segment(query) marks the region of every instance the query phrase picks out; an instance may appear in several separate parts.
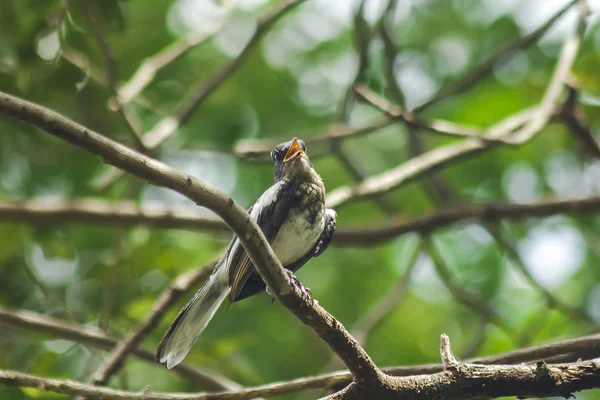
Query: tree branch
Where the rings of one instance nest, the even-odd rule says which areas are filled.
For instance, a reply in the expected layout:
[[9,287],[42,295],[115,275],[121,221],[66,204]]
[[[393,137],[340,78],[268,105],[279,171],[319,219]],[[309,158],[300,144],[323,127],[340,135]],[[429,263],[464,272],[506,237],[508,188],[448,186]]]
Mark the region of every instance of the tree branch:
[[208,277],[212,271],[218,260],[215,260],[198,269],[181,274],[161,295],[156,301],[147,316],[113,349],[109,357],[99,368],[94,374],[91,382],[95,385],[106,385],[110,379],[120,368],[129,352],[141,343],[142,339],[154,329],[171,306],[175,304],[179,299],[193,287],[197,285]]
[[[491,147],[494,143],[487,139],[497,140],[501,139],[513,145],[522,145],[531,139],[550,122],[550,118],[554,112],[578,49],[585,29],[585,16],[582,10],[575,30],[567,39],[563,45],[559,61],[552,79],[539,105],[531,109],[525,110],[512,116],[489,129],[482,139],[468,139],[460,143],[440,147],[422,155],[414,158],[395,168],[378,175],[367,178],[356,187],[340,187],[329,194],[328,201],[328,207],[336,207],[361,198],[382,194],[397,188],[406,183],[450,163],[478,153]],[[514,118],[519,122],[517,126],[512,125]],[[523,126],[514,132],[515,127]]]
[[215,33],[223,24],[227,19],[235,7],[235,2],[232,0],[225,0],[223,6],[225,10],[223,18],[216,22],[209,32],[192,32],[187,34],[177,41],[169,45],[155,54],[145,59],[139,66],[135,72],[128,81],[121,85],[118,91],[117,100],[114,98],[110,100],[113,107],[118,107],[126,104],[134,99],[138,94],[142,92],[147,85],[150,84],[158,72],[194,48],[203,43]]
[[[6,325],[41,333],[93,347],[109,350],[119,343],[120,339],[107,334],[102,331],[85,326],[69,324],[59,320],[29,311],[21,310],[9,310],[0,306],[0,322]],[[205,369],[192,367],[186,364],[181,364],[173,369],[179,375],[211,390],[239,390],[241,386],[225,377],[214,372]],[[131,352],[142,359],[154,363],[154,356],[152,352],[144,350],[138,347],[134,347]]]
[[[488,74],[497,62],[508,59],[514,55],[518,49],[524,49],[534,44],[571,8],[576,4],[578,0],[572,0],[567,4],[542,25],[532,32],[510,43],[498,50],[491,56],[475,68],[471,70],[464,76],[442,88],[432,99],[414,109],[413,113],[417,114],[445,99],[469,88]],[[342,124],[333,124],[323,132],[313,134],[295,135],[303,138],[307,144],[330,148],[332,142],[336,140],[366,134],[388,126],[398,121],[386,117],[368,125],[357,128]],[[275,144],[288,140],[288,136],[292,136],[287,134],[286,138],[281,137],[277,138],[245,140],[239,141],[236,145],[234,151],[238,157],[256,160],[268,159],[270,151]],[[392,50],[387,43],[387,51]]]
[[[549,361],[560,356],[564,361],[593,358],[600,355],[600,334],[564,340],[542,345],[521,349],[498,355],[470,359],[469,362],[483,364],[506,364],[527,363],[543,360]],[[117,341],[113,338],[100,331],[87,327],[72,325],[28,311],[10,311],[0,307],[0,321],[9,325],[21,328],[49,334],[68,340],[105,349],[111,348]],[[339,371],[322,375],[279,382],[246,389],[253,392],[255,396],[276,396],[304,390],[316,389],[334,386],[347,385],[350,381],[351,377],[348,372]],[[238,386],[224,377],[217,375],[213,372],[195,368],[182,364],[174,369],[182,376],[211,388],[220,389],[219,384],[230,390],[240,391]],[[422,374],[432,374],[442,371],[442,364],[419,365],[384,368],[383,371],[393,376],[408,376]],[[153,354],[135,347],[131,352],[144,360],[153,361]]]
[[514,54],[520,49],[524,49],[536,43],[567,11],[577,4],[579,0],[572,0],[559,10],[547,21],[532,32],[522,37],[500,49],[482,63],[475,68],[467,72],[465,76],[445,86],[431,99],[413,110],[416,113],[420,112],[449,97],[459,93],[469,88],[489,73],[498,62],[506,60]]
[[285,0],[280,3],[259,20],[255,31],[246,45],[238,56],[225,64],[211,76],[194,89],[190,95],[173,115],[162,120],[158,123],[148,132],[144,136],[144,142],[150,149],[155,149],[176,132],[179,127],[186,122],[200,104],[230,76],[234,72],[238,69],[258,43],[280,17],[302,3],[306,0]]
[[593,319],[582,307],[575,307],[568,304],[564,303],[552,294],[552,292],[545,288],[532,276],[513,243],[507,238],[499,228],[487,229],[494,239],[502,248],[506,253],[508,257],[533,288],[539,292],[545,299],[549,307],[557,310],[576,320],[582,321],[593,326],[598,326]]
[[[278,19],[297,6],[301,4],[306,0],[284,0],[258,20],[256,30],[238,56],[223,65],[211,76],[192,89],[192,92],[172,115],[163,118],[142,136],[143,144],[150,150],[155,150],[159,147],[179,129],[193,114],[199,105],[234,73],[241,65]],[[111,185],[124,174],[111,168],[103,177],[99,178],[97,187],[101,190]]]
[[[515,395],[522,397],[545,397],[554,396],[569,397],[576,391],[600,387],[600,359],[563,364],[548,365],[541,361],[534,366],[526,365],[486,365],[461,363],[454,358],[447,337],[442,334],[441,343],[441,353],[444,363],[445,371],[429,375],[422,375],[406,377],[386,377],[387,390],[376,391],[384,394],[390,399],[430,399],[434,397],[449,399],[461,399],[485,396],[491,398]],[[43,378],[18,372],[0,370],[0,384],[35,388],[39,390],[74,395],[83,395],[89,398],[101,398],[107,400],[132,400],[136,399],[153,400],[226,400],[234,400],[250,399],[257,396],[269,396],[282,393],[264,393],[265,387],[245,389],[235,392],[183,394],[163,394],[148,392],[128,392],[91,386],[72,381]],[[327,398],[335,399],[382,398],[370,396],[374,391],[357,391],[358,385],[351,385],[342,392]],[[371,397],[359,397],[366,394]]]
[[[140,206],[133,202],[124,200],[113,202],[94,199],[84,199],[61,202],[38,200],[15,201],[0,200],[0,221],[9,222],[27,222],[37,224],[78,223],[89,223],[114,226],[129,227],[140,225],[148,226],[153,228],[198,230],[212,232],[228,232],[227,226],[221,221],[199,217],[193,209],[184,208],[172,210],[163,206]],[[600,211],[600,196],[592,196],[587,198],[562,200],[556,199],[546,199],[532,203],[513,204],[495,203],[475,204],[449,210],[442,210],[410,219],[402,218],[388,223],[362,227],[339,227],[334,235],[333,244],[339,247],[360,247],[375,246],[401,235],[412,232],[429,233],[452,224],[473,222],[478,223],[496,222],[502,220],[514,220],[518,221],[560,214],[579,215],[591,214]]]
[[559,116],[574,135],[577,141],[580,152],[584,158],[588,159],[593,158],[600,159],[600,145],[596,140],[589,124],[585,119],[582,107],[579,101],[579,91],[574,85],[568,85],[568,97],[561,110]]
[[483,131],[475,127],[459,125],[445,120],[434,120],[428,121],[422,119],[412,112],[405,110],[398,106],[389,102],[384,98],[371,90],[366,86],[362,84],[357,84],[354,88],[355,92],[363,99],[385,113],[388,116],[396,121],[400,121],[404,122],[411,127],[419,128],[445,136],[456,138],[481,138]]
[[214,188],[202,181],[156,160],[152,159],[69,120],[61,115],[37,105],[0,92],[0,114],[18,121],[35,126],[61,139],[101,157],[105,162],[127,171],[154,184],[168,188],[184,195],[199,205],[206,207],[219,215],[236,234],[259,274],[277,300],[289,309],[293,314],[322,338],[343,360],[356,382],[362,383],[379,381],[381,373],[366,353],[337,320],[315,302],[305,299],[299,289],[293,285],[258,227],[245,210],[224,193]]
[[[84,14],[90,24],[92,36],[99,48],[105,62],[106,74],[106,82],[111,96],[117,95],[117,89],[119,77],[119,69],[116,55],[109,43],[105,33],[101,18],[98,14],[97,6],[90,0],[80,0],[80,4]],[[141,136],[141,132],[138,125],[129,113],[118,107],[119,114],[127,127],[136,146],[140,151],[145,152],[147,151]]]

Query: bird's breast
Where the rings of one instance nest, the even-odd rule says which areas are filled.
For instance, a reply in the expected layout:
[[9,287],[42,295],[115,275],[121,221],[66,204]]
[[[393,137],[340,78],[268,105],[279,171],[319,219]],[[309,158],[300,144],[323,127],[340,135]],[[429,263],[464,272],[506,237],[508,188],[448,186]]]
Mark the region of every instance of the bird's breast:
[[299,186],[294,194],[294,202],[272,245],[274,251],[281,263],[285,266],[293,263],[308,253],[316,243],[324,228],[325,211],[323,190],[318,185],[308,183]]

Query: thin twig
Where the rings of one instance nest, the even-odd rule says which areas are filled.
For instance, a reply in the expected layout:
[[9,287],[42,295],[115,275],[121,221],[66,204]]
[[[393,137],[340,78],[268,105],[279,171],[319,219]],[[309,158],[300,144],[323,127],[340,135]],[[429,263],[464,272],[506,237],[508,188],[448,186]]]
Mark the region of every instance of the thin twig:
[[[99,48],[105,62],[107,86],[111,96],[116,95],[118,89],[119,71],[116,54],[108,42],[102,21],[95,4],[90,0],[80,0],[82,10],[90,25],[92,36]],[[130,117],[129,113],[125,112],[123,109],[119,108],[118,112],[129,131],[137,149],[143,152],[147,151],[141,136],[141,131],[139,131],[137,126]]]
[[[468,139],[463,142],[438,148],[413,159],[395,168],[378,175],[368,178],[355,187],[343,187],[337,189],[329,195],[328,207],[337,207],[350,201],[385,193],[420,176],[450,163],[478,153],[495,145],[491,140],[501,139],[513,145],[522,145],[530,140],[542,129],[548,124],[556,109],[572,64],[577,53],[582,36],[585,30],[585,16],[582,14],[572,35],[569,36],[563,45],[560,57],[552,79],[539,105],[533,108],[522,111],[497,124],[488,130],[481,140],[475,139]],[[512,123],[518,116],[520,128],[515,131],[515,127]]]
[[595,158],[600,160],[600,143],[596,140],[589,124],[585,119],[582,107],[579,101],[579,91],[574,85],[568,85],[568,97],[561,110],[559,116],[574,135],[577,141],[580,152],[585,159]]
[[549,290],[545,288],[532,276],[517,250],[515,246],[506,235],[505,236],[499,227],[487,229],[498,244],[504,251],[512,262],[512,263],[527,280],[532,287],[542,294],[550,308],[554,308],[564,313],[575,320],[579,320],[591,325],[596,326],[597,324],[586,311],[579,307],[575,307],[564,303],[553,295]]
[[347,186],[341,187],[329,193],[328,200],[328,207],[334,208],[356,200],[389,192],[417,179],[426,174],[463,159],[478,154],[495,144],[486,140],[487,135],[493,139],[508,136],[516,129],[528,121],[536,110],[535,106],[510,116],[488,129],[484,137],[480,139],[467,139],[458,143],[442,146],[427,152],[383,173],[367,178],[358,185],[354,187]]
[[457,301],[479,313],[484,319],[493,323],[501,329],[510,337],[516,341],[516,335],[514,331],[507,322],[503,320],[493,308],[481,297],[465,289],[456,283],[452,277],[449,269],[435,245],[432,242],[430,238],[424,236],[425,246],[438,276],[444,285]]
[[233,10],[236,2],[232,0],[224,0],[222,6],[224,9],[223,17],[219,19],[209,31],[197,32],[190,32],[177,41],[169,45],[155,54],[145,59],[139,66],[135,72],[128,81],[123,84],[118,91],[118,101],[111,99],[112,107],[118,107],[126,104],[138,96],[148,84],[150,84],[159,71],[175,61],[189,51],[201,44],[214,35],[227,20]]
[[[370,104],[382,111],[390,117],[404,122],[408,125],[445,136],[463,138],[481,138],[484,132],[480,129],[475,127],[456,124],[448,121],[440,120],[434,120],[428,121],[422,119],[412,112],[405,110],[398,106],[391,103],[364,85],[358,84],[354,89],[358,95]],[[397,85],[389,85],[392,87],[397,87]],[[395,91],[399,91],[398,87]]]
[[128,353],[140,344],[143,338],[147,335],[155,328],[171,306],[175,304],[179,299],[193,287],[197,285],[209,276],[213,269],[217,261],[212,261],[202,267],[190,272],[185,273],[176,278],[173,283],[164,291],[154,304],[151,310],[143,320],[131,331],[127,335],[113,350],[106,361],[97,369],[92,380],[94,385],[103,385],[107,384],[109,380],[120,368]]
[[[417,264],[422,251],[422,243],[419,243],[412,253],[408,260],[406,270],[400,280],[371,307],[362,316],[355,324],[350,334],[362,345],[365,346],[369,336],[373,331],[385,321],[400,304],[405,297],[409,289],[414,269]],[[329,371],[342,367],[337,358],[332,358],[324,370]]]
[[494,67],[498,62],[506,60],[513,55],[517,53],[517,50],[524,49],[534,44],[570,9],[577,4],[578,0],[572,0],[560,9],[549,19],[535,30],[498,50],[491,56],[475,68],[467,72],[465,76],[445,86],[431,99],[413,110],[416,114],[434,105],[447,98],[468,89],[492,71]]
[[144,136],[144,143],[151,149],[155,149],[175,133],[178,128],[185,123],[203,101],[240,67],[249,55],[275,23],[279,19],[288,12],[304,2],[306,0],[285,0],[280,3],[265,15],[259,19],[254,33],[238,56],[225,64],[210,77],[193,89],[191,94],[173,115],[162,120],[158,123],[148,132]]
[[[105,350],[109,350],[118,344],[120,339],[109,335],[103,331],[86,326],[70,324],[50,317],[29,311],[21,310],[12,310],[0,307],[0,323],[6,326],[10,326],[45,334]],[[192,367],[186,364],[181,364],[173,369],[179,375],[196,383],[200,386],[212,390],[237,390],[242,386],[210,370]],[[154,356],[152,352],[144,350],[136,346],[131,353],[149,362],[154,362]]]
[[587,26],[586,21],[587,13],[583,5],[574,31],[567,38],[562,47],[554,73],[536,113],[526,125],[518,132],[509,138],[509,141],[516,144],[521,144],[528,141],[545,126],[547,125],[559,104],[560,98],[564,91],[566,83],[569,77],[572,66],[577,54],[584,34]]

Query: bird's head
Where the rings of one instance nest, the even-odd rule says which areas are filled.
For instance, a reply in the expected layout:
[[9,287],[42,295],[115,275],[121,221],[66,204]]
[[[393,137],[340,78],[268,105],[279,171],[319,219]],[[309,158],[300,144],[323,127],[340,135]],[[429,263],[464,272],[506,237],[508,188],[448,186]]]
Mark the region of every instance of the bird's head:
[[295,138],[290,141],[279,144],[271,151],[271,156],[274,163],[274,178],[275,183],[284,178],[292,178],[297,175],[307,173],[311,174],[315,171],[306,153],[306,144],[301,140]]

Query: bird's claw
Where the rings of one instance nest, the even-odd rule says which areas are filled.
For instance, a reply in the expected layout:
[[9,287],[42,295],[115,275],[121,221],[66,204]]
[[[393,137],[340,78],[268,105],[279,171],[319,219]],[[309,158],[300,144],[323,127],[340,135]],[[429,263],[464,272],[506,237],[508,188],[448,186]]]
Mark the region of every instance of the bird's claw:
[[[295,276],[291,271],[285,270],[288,275],[290,279],[292,284],[300,290],[304,299],[309,301],[312,297],[312,291],[307,287],[302,284]],[[271,303],[274,304],[276,300],[275,297],[268,287],[266,287],[266,292],[271,298]]]
[[302,295],[305,300],[310,300],[312,295],[312,290],[311,292],[310,288],[304,286],[295,276],[291,271],[287,270],[286,271],[291,281],[291,283],[301,291]]

